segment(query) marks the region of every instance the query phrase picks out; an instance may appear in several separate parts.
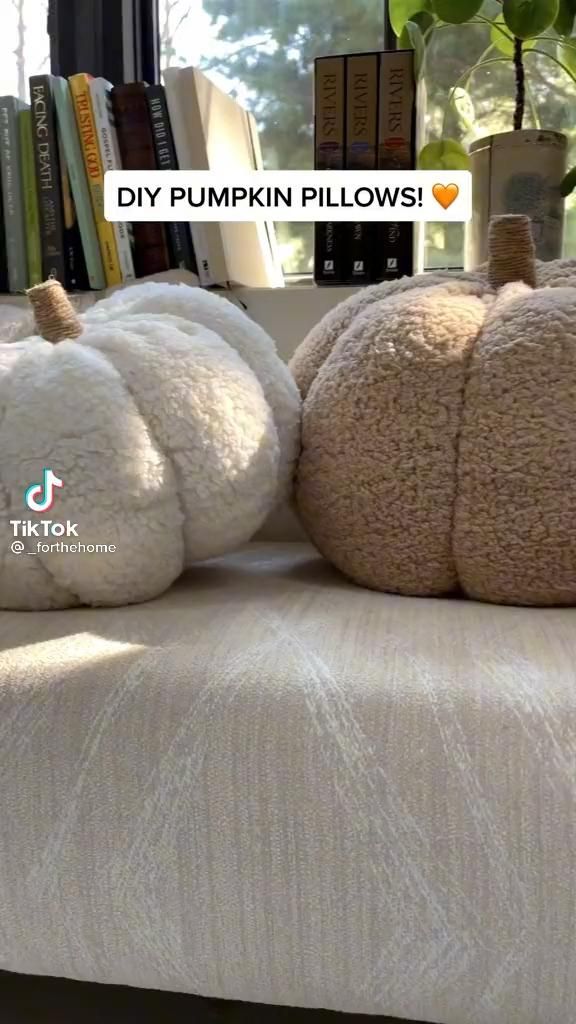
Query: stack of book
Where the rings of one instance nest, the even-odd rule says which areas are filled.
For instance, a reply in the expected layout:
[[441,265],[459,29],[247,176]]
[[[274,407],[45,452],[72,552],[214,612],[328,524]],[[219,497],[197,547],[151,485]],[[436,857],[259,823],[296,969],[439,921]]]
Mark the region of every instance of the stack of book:
[[[414,66],[414,50],[398,50],[316,58],[315,66],[315,168],[319,170],[408,170],[416,168],[416,92]],[[327,222],[315,225],[314,277],[317,283],[363,285],[410,275],[415,271],[415,227],[409,223],[348,224]]]
[[104,173],[109,170],[197,169],[201,170],[260,169],[262,164],[256,128],[252,116],[193,67],[166,71],[165,86],[136,83],[114,86],[104,79],[78,73],[67,79],[47,74],[30,78],[30,106],[13,97],[0,97],[0,168],[2,181],[0,211],[0,291],[21,292],[47,278],[58,278],[68,290],[104,289],[176,267],[194,272],[202,286],[236,283],[251,286],[282,285],[282,274],[271,224],[109,223],[104,216]]

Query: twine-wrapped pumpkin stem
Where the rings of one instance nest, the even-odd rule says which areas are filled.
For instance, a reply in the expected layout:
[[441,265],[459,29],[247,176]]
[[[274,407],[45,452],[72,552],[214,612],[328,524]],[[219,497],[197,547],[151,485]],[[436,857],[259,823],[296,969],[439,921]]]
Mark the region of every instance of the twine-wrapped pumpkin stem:
[[504,215],[493,217],[490,223],[488,246],[489,256],[488,272],[490,285],[494,288],[502,288],[506,283],[522,281],[532,287],[536,287],[536,272],[535,249],[531,228],[530,217],[519,215]]
[[80,320],[72,304],[60,282],[53,278],[43,283],[35,286],[28,290],[27,294],[33,309],[37,329],[39,334],[48,341],[55,343],[68,339],[75,339],[82,334],[83,328]]

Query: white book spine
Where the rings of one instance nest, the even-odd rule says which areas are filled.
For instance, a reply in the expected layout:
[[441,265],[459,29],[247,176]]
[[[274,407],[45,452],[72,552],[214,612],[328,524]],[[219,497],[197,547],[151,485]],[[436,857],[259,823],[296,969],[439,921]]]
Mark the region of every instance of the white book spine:
[[[112,86],[105,79],[97,78],[90,81],[90,91],[93,111],[101,157],[104,171],[122,169],[116,129],[113,116],[110,93]],[[125,222],[117,222],[113,224],[123,281],[126,282],[135,280],[130,226]]]
[[[179,98],[179,69],[167,69],[164,73],[164,79],[166,99],[178,161],[179,169],[194,169],[187,139],[187,131],[183,108]],[[198,274],[201,286],[206,287],[219,283],[212,272],[208,241],[205,226],[197,222],[190,222],[192,238],[198,269]]]

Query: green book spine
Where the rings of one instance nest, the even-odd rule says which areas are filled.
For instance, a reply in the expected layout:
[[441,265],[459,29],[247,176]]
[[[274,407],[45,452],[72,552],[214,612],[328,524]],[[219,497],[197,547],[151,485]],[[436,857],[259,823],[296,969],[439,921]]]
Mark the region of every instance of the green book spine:
[[53,98],[55,102],[59,133],[63,149],[75,205],[89,281],[91,288],[99,290],[106,288],[106,281],[99,243],[76,120],[69,84],[66,79],[59,77],[52,77]]
[[23,292],[28,286],[28,271],[26,249],[25,222],[21,175],[20,137],[18,120],[23,104],[14,97],[1,97],[0,102],[0,165],[2,181],[2,193],[4,212],[6,245],[8,256],[8,268],[9,288],[10,292]]
[[34,159],[31,110],[28,108],[20,111],[19,119],[22,178],[23,192],[29,288],[42,282],[42,260],[39,218],[38,198]]

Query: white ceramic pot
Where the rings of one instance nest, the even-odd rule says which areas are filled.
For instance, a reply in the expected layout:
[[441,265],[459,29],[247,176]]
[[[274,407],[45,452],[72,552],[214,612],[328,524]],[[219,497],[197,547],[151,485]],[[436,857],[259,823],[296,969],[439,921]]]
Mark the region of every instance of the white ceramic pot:
[[473,218],[467,229],[466,264],[469,269],[485,262],[487,258],[488,227],[492,216],[506,214],[525,214],[531,218],[537,257],[545,262],[562,257],[564,218],[564,201],[559,192],[559,186],[566,172],[567,140],[562,133],[531,129],[493,135],[474,142],[470,148],[472,170]]

